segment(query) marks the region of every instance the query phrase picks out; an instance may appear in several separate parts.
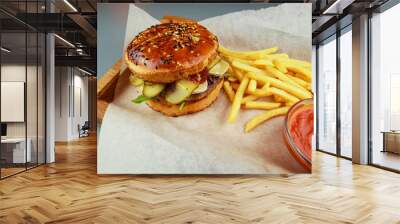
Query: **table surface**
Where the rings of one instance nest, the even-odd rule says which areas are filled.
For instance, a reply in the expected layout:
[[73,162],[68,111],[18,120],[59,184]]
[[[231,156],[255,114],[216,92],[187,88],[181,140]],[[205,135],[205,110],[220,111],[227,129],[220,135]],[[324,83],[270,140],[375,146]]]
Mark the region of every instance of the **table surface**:
[[[4,138],[6,139],[1,139],[1,143],[15,143],[24,142],[25,140],[25,138]],[[27,140],[29,141],[29,137]]]
[[400,131],[381,131],[381,133],[386,134],[386,133],[393,134],[400,134]]

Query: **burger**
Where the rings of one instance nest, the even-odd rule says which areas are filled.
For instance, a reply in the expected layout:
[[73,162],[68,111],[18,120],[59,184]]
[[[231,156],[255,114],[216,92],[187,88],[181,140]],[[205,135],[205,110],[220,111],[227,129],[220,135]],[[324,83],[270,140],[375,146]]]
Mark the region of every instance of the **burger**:
[[203,26],[195,22],[168,22],[154,25],[140,33],[134,38],[128,46],[124,56],[125,61],[131,73],[130,80],[132,84],[138,87],[140,94],[133,102],[138,103],[145,102],[151,108],[168,116],[178,116],[197,112],[206,108],[216,100],[223,84],[223,76],[230,65],[218,56],[218,38]]

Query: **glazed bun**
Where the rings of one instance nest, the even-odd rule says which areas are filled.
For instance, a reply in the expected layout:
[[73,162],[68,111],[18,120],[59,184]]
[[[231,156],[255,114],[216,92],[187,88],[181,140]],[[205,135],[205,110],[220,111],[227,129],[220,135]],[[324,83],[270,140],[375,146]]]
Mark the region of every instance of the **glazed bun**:
[[188,78],[188,76],[201,72],[217,55],[218,41],[216,37],[203,26],[197,23],[191,22],[185,22],[183,23],[164,23],[152,26],[137,35],[128,46],[124,56],[125,61],[132,73],[136,76],[150,82],[159,83],[169,83]]
[[194,113],[200,111],[206,108],[214,102],[217,98],[223,85],[223,78],[219,78],[215,83],[207,94],[202,98],[198,100],[186,102],[183,108],[180,108],[180,105],[176,105],[168,104],[162,101],[152,100],[145,102],[154,110],[162,113],[165,115],[174,117]]

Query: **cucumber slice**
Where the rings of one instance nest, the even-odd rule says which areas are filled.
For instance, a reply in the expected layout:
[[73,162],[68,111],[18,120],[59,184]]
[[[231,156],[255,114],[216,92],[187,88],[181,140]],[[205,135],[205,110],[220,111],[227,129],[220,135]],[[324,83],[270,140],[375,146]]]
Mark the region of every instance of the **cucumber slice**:
[[209,70],[217,64],[221,59],[221,58],[218,54],[214,59],[207,67],[208,71]]
[[140,86],[144,84],[144,83],[143,79],[133,76],[135,75],[130,75],[129,78],[130,83],[135,86]]
[[227,71],[229,67],[229,65],[226,61],[222,60],[219,61],[219,62],[212,67],[209,71],[209,73],[213,75],[220,76],[224,75]]
[[150,98],[154,97],[158,95],[164,90],[165,86],[165,84],[161,84],[151,83],[145,82],[147,83],[144,83],[143,91],[143,95]]
[[182,102],[188,97],[191,95],[195,88],[196,89],[197,88],[199,84],[188,80],[180,80],[175,83],[175,88],[171,91],[169,91],[167,92],[165,97],[166,101],[172,104],[178,104]]

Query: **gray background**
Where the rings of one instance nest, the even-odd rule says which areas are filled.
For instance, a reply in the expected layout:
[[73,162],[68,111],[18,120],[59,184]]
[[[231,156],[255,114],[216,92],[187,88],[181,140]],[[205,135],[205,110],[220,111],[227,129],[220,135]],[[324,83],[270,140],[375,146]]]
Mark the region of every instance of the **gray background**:
[[[125,29],[129,7],[129,3],[98,3],[97,23],[98,33],[97,44],[98,48],[97,57],[97,67],[98,79],[122,56],[122,50],[125,34]],[[265,3],[167,3],[161,3],[157,4],[147,3],[136,3],[135,5],[141,8],[155,18],[160,19],[165,15],[172,15],[181,16],[197,20],[203,20],[207,18],[216,16],[232,12],[239,11],[246,9],[257,9],[270,7],[277,4]]]

